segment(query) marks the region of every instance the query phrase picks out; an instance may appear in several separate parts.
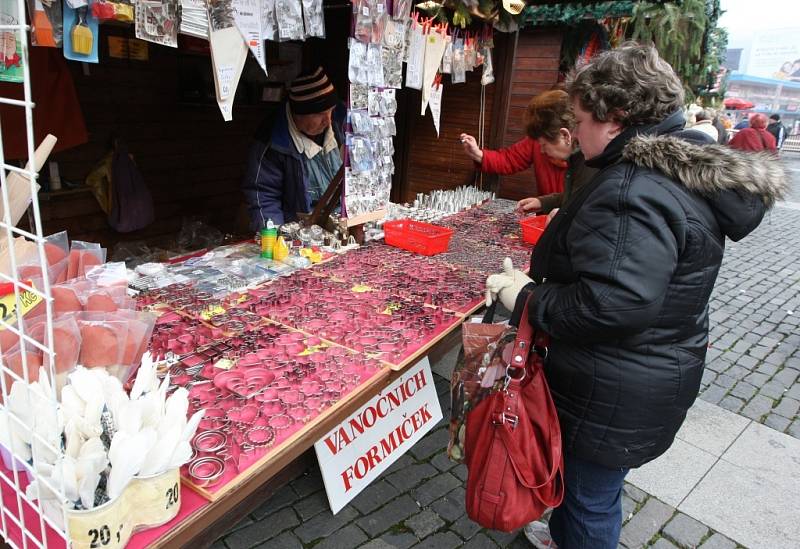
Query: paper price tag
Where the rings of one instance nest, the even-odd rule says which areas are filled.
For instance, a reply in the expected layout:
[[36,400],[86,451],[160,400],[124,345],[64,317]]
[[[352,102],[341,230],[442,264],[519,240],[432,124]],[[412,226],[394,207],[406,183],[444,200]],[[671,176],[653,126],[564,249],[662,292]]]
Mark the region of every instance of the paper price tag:
[[[0,315],[6,323],[13,324],[17,321],[16,299],[13,292],[0,298]],[[24,316],[37,305],[43,301],[43,298],[38,294],[28,291],[22,291],[20,294],[20,303],[22,307],[22,316]],[[0,326],[0,330],[5,329]]]

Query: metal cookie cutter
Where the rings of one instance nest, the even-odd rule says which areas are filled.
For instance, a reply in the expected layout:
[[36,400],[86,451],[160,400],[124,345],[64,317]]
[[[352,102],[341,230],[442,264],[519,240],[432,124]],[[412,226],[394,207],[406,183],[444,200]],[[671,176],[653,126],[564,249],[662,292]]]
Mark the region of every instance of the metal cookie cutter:
[[188,470],[189,476],[194,480],[196,485],[200,487],[210,487],[216,485],[220,480],[224,474],[225,470],[225,465],[222,459],[215,457],[202,457],[191,462]]
[[217,430],[209,430],[199,434],[192,440],[192,445],[197,452],[210,453],[215,453],[225,448],[227,441],[227,436],[224,432]]

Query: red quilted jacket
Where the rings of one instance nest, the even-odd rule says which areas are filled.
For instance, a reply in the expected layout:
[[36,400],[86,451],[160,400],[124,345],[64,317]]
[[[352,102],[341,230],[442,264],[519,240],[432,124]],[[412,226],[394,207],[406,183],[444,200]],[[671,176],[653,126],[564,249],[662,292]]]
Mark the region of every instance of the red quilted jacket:
[[525,170],[532,166],[535,174],[537,191],[537,195],[540,195],[563,192],[564,180],[566,169],[566,162],[561,162],[550,158],[543,153],[538,142],[530,137],[526,137],[509,147],[497,150],[483,149],[483,160],[481,166],[482,172],[503,175],[511,175]]
[[777,150],[775,137],[765,129],[746,128],[741,130],[733,137],[729,143],[730,147],[737,149],[749,151],[759,151],[766,150],[773,151]]

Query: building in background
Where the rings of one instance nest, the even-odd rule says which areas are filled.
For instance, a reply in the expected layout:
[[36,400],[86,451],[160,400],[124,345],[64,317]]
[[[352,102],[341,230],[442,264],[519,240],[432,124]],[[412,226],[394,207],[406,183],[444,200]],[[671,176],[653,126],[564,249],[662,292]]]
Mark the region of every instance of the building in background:
[[738,120],[754,112],[780,115],[783,123],[794,133],[800,133],[800,26],[795,28],[773,29],[754,33],[746,47],[728,49],[725,66],[729,71],[726,98],[737,98],[754,103],[752,108],[735,112],[735,118]]

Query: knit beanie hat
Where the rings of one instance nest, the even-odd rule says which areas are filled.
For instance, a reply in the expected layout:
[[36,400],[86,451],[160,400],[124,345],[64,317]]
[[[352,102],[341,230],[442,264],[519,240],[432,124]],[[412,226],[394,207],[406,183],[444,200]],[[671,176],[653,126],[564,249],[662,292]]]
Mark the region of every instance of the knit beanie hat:
[[333,86],[321,67],[318,67],[310,72],[303,72],[293,81],[289,89],[289,100],[292,113],[301,115],[321,113],[337,105],[338,99]]

